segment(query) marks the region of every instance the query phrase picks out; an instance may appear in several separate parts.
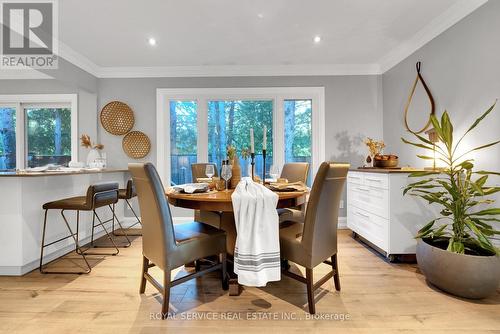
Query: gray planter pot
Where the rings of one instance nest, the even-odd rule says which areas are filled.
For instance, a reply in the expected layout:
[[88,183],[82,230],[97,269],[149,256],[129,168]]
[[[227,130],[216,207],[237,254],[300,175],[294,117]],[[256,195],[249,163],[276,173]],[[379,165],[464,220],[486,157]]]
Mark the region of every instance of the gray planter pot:
[[418,239],[416,251],[417,261],[420,269],[423,273],[428,281],[437,287],[456,296],[473,299],[479,299],[484,298],[494,293],[498,289],[500,281],[500,256],[478,256],[458,254],[454,253],[432,246],[420,239]]

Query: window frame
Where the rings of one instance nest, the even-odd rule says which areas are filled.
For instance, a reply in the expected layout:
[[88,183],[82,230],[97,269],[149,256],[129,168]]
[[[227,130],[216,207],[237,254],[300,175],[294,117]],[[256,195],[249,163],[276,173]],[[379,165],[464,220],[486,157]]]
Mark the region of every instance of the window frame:
[[0,95],[0,105],[14,107],[16,110],[16,169],[26,169],[27,155],[27,141],[25,108],[30,107],[45,107],[49,106],[62,107],[67,107],[71,108],[71,160],[78,161],[78,100],[77,94],[21,94],[19,95]]
[[307,99],[312,100],[312,165],[311,171],[313,180],[319,165],[325,160],[325,87],[260,87],[258,88],[193,88],[179,89],[157,88],[157,109],[156,113],[157,127],[157,165],[160,177],[165,184],[170,185],[170,113],[169,100],[183,100],[196,101],[198,107],[197,112],[197,125],[198,129],[197,148],[197,162],[208,162],[208,101],[221,100],[273,100],[273,161],[281,167],[285,162],[284,143],[284,101],[294,99],[298,100]]

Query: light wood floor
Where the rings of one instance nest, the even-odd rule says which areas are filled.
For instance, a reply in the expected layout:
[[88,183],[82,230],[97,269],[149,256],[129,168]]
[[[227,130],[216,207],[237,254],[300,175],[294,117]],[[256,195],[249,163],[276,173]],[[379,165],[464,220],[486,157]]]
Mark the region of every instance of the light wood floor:
[[[23,277],[0,277],[0,332],[13,333],[154,333],[164,332],[187,333],[248,333],[290,333],[295,332],[362,333],[421,332],[433,333],[458,331],[474,333],[485,332],[500,332],[500,292],[489,299],[477,302],[462,300],[440,292],[427,284],[415,265],[403,264],[390,264],[358,242],[353,240],[347,231],[341,231],[339,239],[339,264],[342,289],[340,293],[335,292],[332,281],[327,282],[316,294],[318,315],[349,315],[349,320],[307,320],[305,310],[307,299],[304,285],[286,277],[279,282],[271,283],[265,288],[245,288],[240,297],[231,297],[221,289],[218,273],[183,284],[172,289],[171,312],[177,312],[177,319],[160,320],[152,319],[160,309],[159,295],[149,284],[145,295],[138,294],[141,259],[141,240],[137,237],[130,248],[121,249],[119,256],[94,257],[92,274],[86,275],[41,275],[37,270]],[[186,317],[234,317],[241,316],[242,320],[187,320]],[[255,317],[263,317],[270,312],[280,320],[245,320],[248,312]],[[329,269],[321,264],[314,272],[318,278]],[[70,267],[72,262],[63,259],[55,266]],[[304,320],[282,320],[286,316],[298,317]],[[177,271],[175,276],[183,275],[183,271]]]

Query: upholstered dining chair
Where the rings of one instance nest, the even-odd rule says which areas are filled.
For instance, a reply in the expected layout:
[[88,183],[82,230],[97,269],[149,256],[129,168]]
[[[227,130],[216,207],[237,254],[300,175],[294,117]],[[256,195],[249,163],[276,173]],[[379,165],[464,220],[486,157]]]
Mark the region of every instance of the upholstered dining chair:
[[[172,219],[164,188],[155,167],[150,163],[130,163],[129,167],[137,192],[141,212],[143,236],[142,241],[143,262],[142,269],[140,289],[141,294],[145,292],[146,282],[150,282],[163,295],[162,310],[162,318],[166,318],[169,307],[170,288],[189,280],[216,270],[222,270],[222,286],[225,291],[230,287],[226,270],[226,236],[225,232],[208,225],[197,222],[190,222],[174,225]],[[171,279],[171,270],[198,259],[208,257],[214,255],[220,255],[220,262],[216,263],[205,269],[195,272],[174,280]],[[164,273],[163,286],[148,273],[148,269],[154,266],[160,268]]]
[[[283,167],[280,178],[284,178],[288,180],[288,182],[302,182],[306,184],[309,170],[309,163],[305,162],[295,162],[293,163],[286,163]],[[280,222],[289,221],[303,222],[306,206],[308,204],[304,204],[299,207],[295,208],[290,208],[278,209],[278,213]]]
[[[198,222],[202,222],[218,228],[220,228],[221,222],[221,214],[217,212],[194,210],[194,220]],[[214,173],[215,171],[214,177],[218,177],[218,170],[216,164],[210,163],[192,163],[191,167],[193,182],[197,182],[201,178],[205,178],[207,177],[205,173],[207,165],[214,165]]]
[[[335,289],[340,292],[340,283],[337,258],[337,230],[339,205],[349,166],[347,163],[323,162],[316,175],[311,192],[303,223],[291,221],[284,222],[280,229],[280,246],[282,258],[293,262],[306,268],[306,277],[301,276],[284,269],[284,274],[306,284],[307,289],[309,313],[314,314],[315,310],[314,291],[329,279],[333,277]],[[324,262],[332,266],[332,270],[314,284],[313,277],[313,268]]]

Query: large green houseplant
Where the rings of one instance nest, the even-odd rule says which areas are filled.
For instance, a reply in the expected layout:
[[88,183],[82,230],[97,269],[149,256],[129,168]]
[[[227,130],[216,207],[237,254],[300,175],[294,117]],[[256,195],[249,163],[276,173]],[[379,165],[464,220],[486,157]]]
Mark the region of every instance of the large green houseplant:
[[[436,159],[445,164],[443,169],[410,173],[410,178],[419,178],[404,188],[404,194],[420,197],[429,203],[439,207],[440,215],[423,226],[418,232],[417,259],[420,267],[430,282],[447,291],[464,297],[475,298],[483,298],[497,289],[500,278],[500,250],[491,242],[491,237],[500,233],[494,226],[499,223],[500,208],[490,207],[495,202],[490,195],[500,192],[500,187],[488,184],[488,178],[492,175],[500,175],[497,171],[474,170],[474,160],[467,157],[471,153],[499,144],[500,140],[476,147],[460,154],[462,140],[486,118],[495,107],[496,102],[477,119],[459,139],[455,141],[453,125],[448,113],[444,112],[440,120],[432,114],[431,119],[432,124],[441,144],[437,145],[421,135],[415,134],[418,141],[414,142],[401,138],[405,143],[420,148],[435,151],[435,157],[420,154],[418,157],[425,160]],[[485,269],[478,264],[481,259]],[[463,275],[471,274],[470,280]],[[478,277],[483,274],[490,277]],[[476,271],[483,270],[482,274]]]

